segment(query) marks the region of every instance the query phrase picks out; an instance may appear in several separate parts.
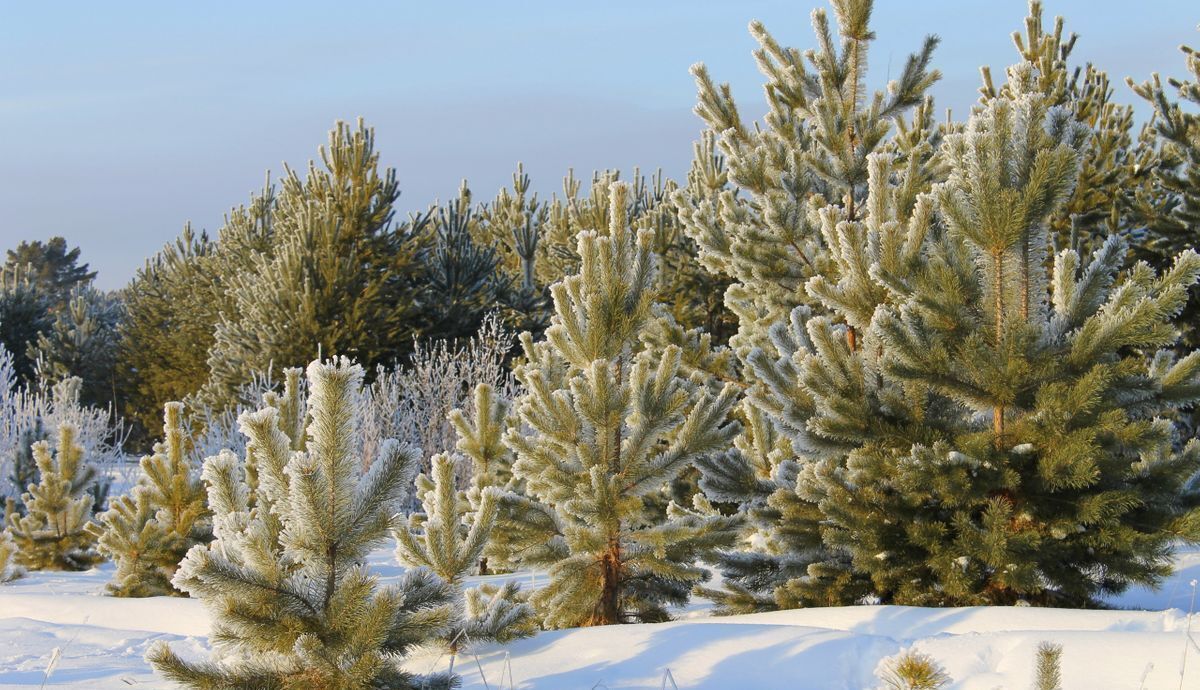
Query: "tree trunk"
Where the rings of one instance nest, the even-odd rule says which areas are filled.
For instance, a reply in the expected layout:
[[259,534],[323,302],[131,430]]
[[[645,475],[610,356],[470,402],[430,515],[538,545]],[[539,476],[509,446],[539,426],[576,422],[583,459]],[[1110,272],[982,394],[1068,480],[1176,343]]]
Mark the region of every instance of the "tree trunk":
[[600,599],[597,603],[590,618],[584,625],[590,626],[609,625],[620,623],[620,582],[621,558],[619,542],[614,541],[602,557],[600,564],[602,575],[602,589]]

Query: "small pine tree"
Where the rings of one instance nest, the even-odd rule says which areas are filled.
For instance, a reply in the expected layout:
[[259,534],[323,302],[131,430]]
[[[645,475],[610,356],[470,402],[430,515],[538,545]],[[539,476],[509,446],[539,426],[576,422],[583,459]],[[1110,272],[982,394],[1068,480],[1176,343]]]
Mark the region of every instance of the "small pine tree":
[[1036,667],[1035,690],[1062,690],[1061,671],[1061,658],[1063,649],[1061,645],[1045,642],[1038,645],[1036,656]]
[[193,545],[207,542],[211,536],[210,514],[207,505],[204,484],[193,472],[188,459],[188,440],[182,417],[183,404],[167,403],[164,409],[163,441],[155,446],[154,454],[141,458],[141,476],[130,493],[117,499],[87,527],[96,538],[99,551],[116,563],[116,571],[106,590],[116,596],[140,597],[182,594],[170,584],[178,565]]
[[[412,570],[398,586],[380,587],[363,564],[370,549],[387,538],[398,503],[418,464],[415,453],[387,440],[365,476],[361,472],[364,463],[356,447],[363,368],[344,359],[309,364],[307,410],[269,407],[241,415],[240,426],[249,440],[245,465],[229,450],[206,460],[203,471],[214,516],[214,543],[192,547],[176,574],[173,584],[205,602],[214,615],[213,640],[221,656],[211,662],[188,662],[160,644],[147,657],[163,675],[190,688],[325,688],[347,690],[369,687],[407,688],[450,687],[448,677],[417,678],[401,670],[396,663],[410,647],[442,635],[453,618],[449,586],[427,570]],[[304,438],[289,437],[290,420],[309,420]],[[252,467],[258,480],[254,492],[244,477]]]
[[952,681],[939,664],[929,655],[910,650],[885,663],[880,675],[888,690],[940,690]]
[[106,408],[114,399],[118,328],[122,312],[121,304],[115,297],[88,287],[76,288],[62,307],[55,313],[53,323],[28,346],[28,356],[36,362],[36,374],[42,385],[51,385],[71,377],[78,377],[81,381],[80,399],[83,404]]
[[[19,490],[23,489],[36,481],[37,467],[32,450],[33,445],[46,438],[41,419],[34,420],[34,426],[21,432],[17,444],[12,451],[10,465],[12,469],[9,479],[13,486]],[[23,513],[25,512],[23,505],[18,503],[16,507]]]
[[423,474],[416,479],[417,495],[425,512],[412,515],[404,526],[394,531],[397,542],[397,557],[401,562],[414,567],[426,567],[450,585],[461,585],[463,578],[473,570],[481,557],[497,518],[499,489],[489,487],[481,492],[478,504],[473,511],[455,486],[455,460],[447,454],[438,454],[432,458],[432,478]]
[[18,547],[18,563],[32,570],[83,570],[102,560],[94,547],[94,538],[86,529],[92,511],[93,497],[89,492],[96,479],[96,469],[84,461],[84,449],[77,441],[77,428],[65,422],[58,429],[57,449],[53,454],[48,441],[34,443],[32,450],[40,475],[39,483],[31,485],[22,497],[26,515],[9,514],[6,523]]
[[486,641],[506,641],[533,633],[533,612],[515,582],[500,587],[488,586],[463,590],[463,580],[478,565],[496,522],[501,489],[489,486],[478,492],[477,502],[470,504],[462,493],[455,490],[455,461],[444,453],[432,458],[432,478],[422,475],[417,478],[417,489],[424,511],[410,517],[407,524],[394,531],[397,542],[396,556],[401,563],[414,567],[426,567],[460,592],[455,620],[445,635],[451,655],[456,655],[465,644]]
[[679,374],[680,350],[671,346],[656,354],[639,340],[639,334],[657,318],[654,267],[650,231],[632,232],[626,220],[626,186],[613,185],[607,232],[582,232],[577,240],[581,271],[552,286],[555,312],[544,341],[535,343],[527,332],[521,336],[526,360],[515,372],[526,391],[516,402],[522,424],[509,428],[504,441],[517,455],[513,470],[527,495],[506,497],[502,526],[516,556],[523,565],[548,569],[550,582],[531,597],[547,626],[606,625],[634,620],[649,621],[665,618],[664,604],[685,602],[691,586],[707,578],[707,571],[695,565],[699,551],[730,541],[733,520],[717,516],[702,505],[694,512],[672,504],[664,511],[654,500],[676,476],[705,454],[720,451],[738,430],[728,419],[735,397],[732,386],[715,395]]
[[[10,533],[7,529],[0,529],[0,583],[7,582],[22,576],[25,569],[16,562],[17,546]],[[5,500],[4,523],[7,524],[9,516],[15,513],[15,502],[11,497]]]

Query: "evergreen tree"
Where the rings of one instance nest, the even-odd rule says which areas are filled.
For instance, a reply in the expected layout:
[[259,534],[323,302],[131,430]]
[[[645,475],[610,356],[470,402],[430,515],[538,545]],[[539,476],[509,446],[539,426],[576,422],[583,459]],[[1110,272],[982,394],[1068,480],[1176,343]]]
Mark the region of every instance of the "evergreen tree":
[[[24,573],[24,568],[17,563],[17,546],[11,535],[7,529],[0,529],[0,583],[7,582],[21,577]],[[5,500],[4,524],[8,524],[9,516],[15,514],[15,502],[11,497]]]
[[[731,280],[724,301],[740,322],[730,345],[744,365],[740,373],[751,401],[742,407],[743,431],[733,451],[700,459],[706,496],[748,517],[742,548],[713,556],[723,572],[724,589],[704,591],[727,613],[801,604],[783,585],[799,578],[821,582],[820,594],[804,603],[826,605],[852,599],[863,588],[846,576],[847,555],[826,547],[820,535],[820,509],[795,493],[805,449],[784,433],[784,411],[763,395],[766,385],[783,386],[795,375],[761,366],[761,361],[787,361],[797,349],[787,336],[788,325],[803,315],[828,314],[841,323],[848,347],[857,350],[877,306],[892,299],[891,288],[903,290],[918,262],[933,204],[922,196],[945,172],[936,154],[943,132],[934,123],[932,102],[924,94],[940,75],[928,66],[938,39],[929,36],[919,52],[909,57],[898,79],[870,96],[865,81],[871,42],[871,0],[833,1],[840,46],[823,9],[812,14],[819,49],[802,52],[781,46],[758,21],[749,27],[760,46],[754,56],[767,80],[765,90],[770,108],[764,122],[750,127],[742,119],[728,85],[715,85],[703,64],[693,68],[700,92],[696,111],[709,127],[698,145],[688,185],[673,196],[684,226],[699,247],[699,263]],[[709,353],[711,371],[730,370],[721,353]],[[878,279],[870,274],[875,263],[886,272]]]
[[182,418],[182,403],[168,403],[164,410],[163,440],[155,446],[154,453],[141,459],[141,474],[131,492],[118,498],[87,527],[97,539],[98,550],[116,563],[116,571],[107,587],[108,592],[116,596],[142,597],[181,594],[170,582],[180,562],[193,545],[207,542],[211,537],[211,517],[207,505],[204,485],[198,476],[194,476],[189,459],[189,442]]
[[[20,434],[16,446],[12,449],[11,474],[8,481],[19,491],[36,482],[38,469],[32,450],[33,446],[38,442],[45,439],[46,435],[43,429],[41,419],[36,419],[33,428],[24,430]],[[15,507],[24,514],[25,510],[23,505],[18,503]]]
[[[1032,603],[1081,606],[1135,583],[1154,586],[1170,569],[1171,543],[1196,538],[1198,495],[1188,482],[1200,466],[1200,442],[1175,450],[1176,431],[1163,414],[1200,396],[1200,352],[1177,359],[1168,351],[1179,335],[1172,322],[1200,272],[1200,256],[1187,251],[1161,276],[1140,263],[1118,279],[1126,247],[1114,235],[1087,262],[1071,249],[1049,259],[1048,224],[1072,192],[1087,131],[1062,107],[1050,107],[1035,87],[1031,64],[1010,69],[1013,98],[993,100],[973,116],[963,132],[948,135],[942,149],[950,174],[931,194],[944,230],[926,232],[916,268],[903,280],[890,278],[884,253],[866,271],[890,297],[870,306],[874,315],[854,346],[834,320],[797,310],[787,330],[772,334],[792,352],[776,360],[757,350],[749,362],[765,389],[754,400],[768,410],[804,458],[795,490],[801,500],[817,507],[822,544],[844,560],[823,562],[777,589],[775,598],[797,603],[828,600],[831,590],[847,601],[869,593],[886,602],[935,605]],[[849,320],[850,307],[827,299],[826,308]]]
[[[1110,235],[1127,229],[1127,197],[1141,186],[1145,173],[1135,166],[1139,158],[1132,137],[1133,107],[1115,103],[1108,75],[1090,63],[1082,67],[1072,67],[1069,62],[1078,37],[1075,33],[1065,34],[1063,17],[1056,17],[1052,31],[1046,31],[1043,22],[1043,8],[1041,0],[1029,0],[1029,13],[1024,22],[1024,35],[1014,32],[1012,36],[1021,63],[1031,66],[1031,84],[1021,88],[1038,92],[1049,106],[1062,106],[1081,127],[1077,181],[1071,193],[1047,221],[1048,229],[1056,247],[1089,252],[1098,249]],[[989,68],[983,66],[982,104],[994,98],[1012,98],[1017,92],[1011,84],[995,85]]]
[[[1145,229],[1135,238],[1133,249],[1136,257],[1161,270],[1166,269],[1179,252],[1200,246],[1200,115],[1193,107],[1200,106],[1200,56],[1193,48],[1183,47],[1190,80],[1167,79],[1166,85],[1156,73],[1149,81],[1138,84],[1129,79],[1130,86],[1153,106],[1155,115],[1145,134],[1148,141],[1149,159],[1144,166],[1149,176],[1149,184],[1140,189],[1134,204],[1134,216]],[[1200,288],[1194,287],[1179,322],[1185,327],[1183,343],[1188,349],[1200,346]],[[1193,433],[1200,431],[1200,425],[1193,417]],[[1168,93],[1168,87],[1176,92],[1174,100]],[[1193,109],[1184,109],[1190,103]]]
[[36,382],[36,362],[29,354],[30,345],[36,343],[39,335],[49,329],[53,321],[51,314],[53,303],[48,295],[37,287],[29,275],[30,268],[17,266],[0,270],[0,346],[12,354],[14,369],[20,381],[28,386]]
[[250,268],[238,275],[224,274],[234,307],[221,315],[208,358],[210,378],[204,399],[225,407],[233,394],[254,372],[301,364],[324,352],[344,353],[371,367],[410,347],[419,310],[419,261],[427,216],[392,226],[393,205],[399,194],[394,169],[380,170],[372,131],[360,121],[355,128],[341,122],[331,131],[328,146],[320,148],[321,168],[311,162],[303,180],[295,170],[287,169],[271,216],[273,252],[254,256]]
[[101,560],[94,547],[94,540],[85,528],[91,516],[93,496],[87,492],[96,480],[96,469],[85,462],[83,447],[77,441],[77,428],[64,422],[58,429],[57,449],[52,453],[49,442],[43,440],[34,444],[32,450],[40,475],[39,482],[30,486],[22,498],[26,515],[9,514],[7,518],[7,526],[18,547],[17,563],[34,570],[84,570]]
[[[307,409],[291,408],[297,394],[274,399],[286,409],[270,407],[242,415],[240,424],[249,441],[245,465],[228,450],[206,460],[203,473],[214,518],[215,542],[192,547],[172,583],[208,604],[215,618],[212,639],[222,655],[211,662],[187,662],[162,644],[149,653],[150,662],[170,679],[190,687],[257,688],[402,688],[449,687],[448,677],[418,678],[401,671],[396,663],[410,647],[440,635],[452,620],[451,591],[437,577],[425,570],[411,571],[399,586],[381,587],[362,564],[371,548],[387,538],[399,500],[417,465],[417,457],[393,441],[386,442],[366,475],[360,474],[364,463],[356,447],[362,368],[344,359],[309,364]],[[305,436],[289,436],[307,420]],[[255,491],[246,480],[255,476]]]
[[424,511],[410,517],[405,525],[394,531],[397,542],[396,554],[399,561],[408,566],[426,568],[460,592],[455,619],[445,634],[451,656],[456,655],[465,644],[486,641],[505,641],[533,634],[533,611],[515,582],[511,581],[500,587],[486,585],[469,589],[463,588],[463,580],[480,562],[497,519],[500,488],[488,487],[477,493],[478,499],[472,506],[455,485],[455,461],[450,455],[438,454],[432,460],[432,478],[421,474],[417,480],[417,492]]
[[40,291],[50,296],[54,303],[64,303],[75,289],[88,285],[94,280],[97,274],[89,269],[88,263],[79,264],[81,250],[77,247],[68,250],[66,239],[56,236],[47,241],[23,241],[14,249],[8,250],[4,270],[10,272],[20,268],[28,270],[30,279]]
[[655,266],[649,230],[634,233],[627,222],[627,186],[612,185],[608,233],[584,232],[579,235],[580,271],[552,286],[555,312],[544,341],[535,343],[527,332],[521,337],[526,359],[515,371],[526,392],[516,402],[522,424],[509,429],[504,440],[517,457],[512,471],[525,485],[526,496],[508,495],[500,529],[508,533],[515,555],[523,566],[548,569],[550,582],[531,597],[548,626],[602,625],[637,620],[660,620],[665,617],[664,604],[685,602],[691,586],[708,576],[695,562],[700,551],[729,540],[733,520],[717,516],[701,503],[695,512],[671,504],[666,511],[652,510],[652,497],[701,455],[719,451],[738,430],[726,419],[735,401],[731,386],[714,395],[678,374],[680,354],[676,347],[655,355],[638,340],[639,333],[659,316],[655,304]]
[[208,358],[221,313],[232,314],[237,306],[229,289],[230,277],[250,270],[254,258],[273,252],[273,217],[275,189],[268,180],[262,191],[252,197],[249,204],[237,207],[227,214],[216,241],[186,225],[180,237],[146,262],[124,292],[125,316],[121,324],[117,361],[124,418],[137,421],[139,436],[133,440],[148,448],[165,403],[193,396],[209,378]]
[[[702,63],[692,68],[700,92],[696,112],[709,128],[698,149],[689,186],[673,195],[684,227],[699,247],[699,263],[733,281],[725,294],[725,304],[739,319],[738,333],[730,342],[743,358],[753,347],[771,348],[770,325],[786,321],[795,306],[820,304],[806,289],[806,280],[817,275],[836,276],[843,267],[832,263],[829,251],[854,238],[840,235],[841,223],[858,223],[865,214],[869,156],[880,151],[893,153],[894,172],[907,172],[906,206],[925,184],[932,128],[932,108],[924,93],[941,75],[928,67],[938,39],[928,36],[920,52],[909,57],[899,77],[886,90],[868,94],[865,83],[870,45],[875,36],[869,27],[872,0],[835,0],[832,4],[837,21],[838,47],[825,11],[813,11],[813,24],[820,49],[803,52],[781,46],[760,22],[751,22],[750,31],[761,47],[753,54],[767,80],[765,87],[769,111],[762,125],[744,123],[728,85],[716,85]],[[894,147],[888,144],[893,125],[901,132]],[[912,124],[905,124],[901,116],[915,108]]]
[[421,333],[425,338],[450,340],[471,335],[478,331],[485,317],[509,291],[509,284],[497,270],[499,260],[495,249],[485,243],[477,243],[473,229],[478,223],[471,201],[471,194],[464,180],[457,199],[437,209],[432,218],[433,233],[430,246],[422,253],[421,262],[426,278]]
[[64,305],[55,313],[53,323],[44,331],[38,334],[36,342],[29,345],[29,357],[36,362],[36,374],[41,385],[51,385],[71,377],[78,377],[82,382],[80,397],[82,403],[89,406],[108,407],[114,402],[117,335],[122,310],[119,300],[88,287],[73,290]]

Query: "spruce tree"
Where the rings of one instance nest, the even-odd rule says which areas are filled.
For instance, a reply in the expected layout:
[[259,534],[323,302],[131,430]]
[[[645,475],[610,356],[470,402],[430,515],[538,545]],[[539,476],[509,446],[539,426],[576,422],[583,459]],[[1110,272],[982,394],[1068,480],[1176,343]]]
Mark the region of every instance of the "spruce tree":
[[84,458],[84,449],[77,441],[77,428],[65,422],[58,429],[57,447],[53,452],[48,441],[39,441],[31,448],[39,471],[39,483],[30,485],[22,500],[26,511],[25,515],[11,514],[7,516],[7,527],[18,547],[17,562],[32,570],[83,570],[102,560],[94,548],[94,538],[85,530],[93,507],[93,497],[89,492],[96,480],[97,472]]
[[[398,586],[380,587],[363,563],[371,548],[381,543],[396,524],[393,515],[418,463],[417,456],[394,441],[385,442],[367,474],[356,444],[363,369],[344,359],[309,364],[306,410],[292,405],[299,397],[272,398],[284,408],[268,407],[241,416],[240,425],[249,441],[244,464],[229,450],[206,460],[203,471],[214,516],[215,542],[192,547],[172,583],[205,602],[214,615],[213,641],[221,655],[212,661],[189,663],[161,644],[147,657],[162,674],[188,687],[277,688],[449,687],[448,677],[419,678],[402,671],[396,663],[410,647],[441,635],[452,620],[451,594],[447,585],[427,570],[412,570]],[[304,421],[308,422],[302,437],[290,436]],[[256,490],[247,484],[252,469]]]
[[192,546],[207,542],[211,537],[211,516],[207,505],[205,487],[189,461],[189,442],[183,419],[183,404],[167,403],[164,409],[163,440],[154,447],[154,454],[141,458],[138,482],[129,493],[112,501],[107,511],[100,513],[88,529],[96,538],[99,551],[116,563],[116,571],[105,589],[115,596],[143,597],[182,594],[170,584],[177,567]]
[[680,351],[670,346],[657,355],[639,341],[639,334],[661,315],[655,305],[655,263],[649,230],[631,231],[626,216],[626,185],[613,184],[608,230],[582,232],[577,239],[581,270],[552,286],[555,311],[544,340],[536,343],[527,332],[521,336],[526,360],[515,371],[526,392],[516,402],[521,424],[509,429],[504,442],[515,452],[514,475],[523,482],[525,495],[508,495],[499,529],[507,533],[516,558],[523,566],[548,569],[549,583],[531,597],[546,625],[556,627],[659,620],[665,617],[664,604],[685,602],[691,586],[708,576],[695,562],[700,551],[729,540],[732,520],[717,516],[701,504],[695,512],[672,504],[666,510],[654,509],[654,497],[700,456],[721,450],[738,430],[727,418],[736,398],[732,386],[715,395],[679,374]]

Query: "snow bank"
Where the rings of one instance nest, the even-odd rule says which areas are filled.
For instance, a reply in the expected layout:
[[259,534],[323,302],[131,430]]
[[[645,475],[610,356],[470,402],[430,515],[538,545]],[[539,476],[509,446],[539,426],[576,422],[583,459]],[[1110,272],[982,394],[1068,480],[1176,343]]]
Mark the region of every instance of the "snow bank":
[[[881,661],[911,646],[935,657],[954,678],[953,690],[1021,689],[1031,687],[1034,652],[1039,642],[1050,641],[1064,645],[1063,667],[1066,690],[1178,688],[1192,578],[1200,577],[1199,551],[1179,555],[1180,572],[1159,591],[1134,590],[1112,601],[1116,610],[1096,611],[994,607],[944,609],[880,606],[810,609],[718,618],[705,617],[704,603],[699,601],[684,620],[658,625],[636,625],[548,632],[505,646],[486,646],[455,661],[465,689],[509,688],[507,669],[511,667],[516,689],[659,688],[668,669],[681,690],[857,690],[876,687],[875,670]],[[141,658],[154,642],[165,639],[188,657],[205,655],[208,617],[199,602],[176,598],[122,599],[101,596],[111,565],[83,573],[40,573],[0,586],[0,689],[41,687],[52,659],[54,666],[46,687],[97,688],[166,688]],[[406,664],[413,671],[445,670],[450,659],[437,651],[415,654]],[[386,582],[403,572],[383,549],[370,560]],[[1200,647],[1192,643],[1185,687],[1200,688]],[[537,578],[523,574],[516,579],[536,584]],[[1195,620],[1195,637],[1200,638],[1200,620]]]

